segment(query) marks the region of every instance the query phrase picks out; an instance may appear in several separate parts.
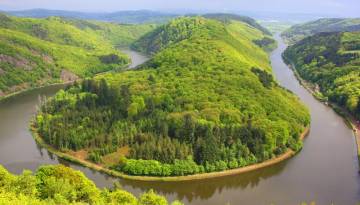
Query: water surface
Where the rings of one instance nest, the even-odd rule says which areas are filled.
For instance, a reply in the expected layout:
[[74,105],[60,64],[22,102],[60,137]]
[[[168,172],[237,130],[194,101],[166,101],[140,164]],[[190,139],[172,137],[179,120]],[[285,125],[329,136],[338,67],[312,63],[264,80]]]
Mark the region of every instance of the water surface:
[[130,49],[125,48],[120,50],[126,54],[130,57],[132,61],[128,68],[129,69],[134,69],[139,65],[143,64],[145,62],[149,59],[145,54],[141,53],[135,51]]
[[[28,129],[29,121],[36,111],[39,95],[52,96],[62,86],[55,86],[34,90],[9,99],[0,103],[0,163],[14,173],[21,173],[23,169],[35,170],[39,166],[43,164],[55,164],[62,163],[82,171],[100,187],[109,187],[117,180],[122,184],[123,188],[137,195],[151,188],[171,199],[180,198],[185,204],[198,205],[255,204],[265,205],[274,204],[279,205],[298,204],[303,201],[307,202],[316,201],[320,205],[324,204],[353,205],[360,201],[360,182],[354,137],[352,132],[345,124],[342,118],[335,114],[333,110],[314,99],[298,82],[291,71],[282,61],[281,54],[286,47],[278,36],[279,46],[271,55],[271,60],[275,75],[281,85],[292,91],[310,108],[312,118],[310,135],[305,141],[303,150],[293,158],[271,167],[240,175],[190,182],[142,182],[125,180],[113,178],[85,168],[62,161],[36,145]],[[132,68],[145,61],[145,58],[140,58],[144,61],[136,61],[132,54],[134,62]]]

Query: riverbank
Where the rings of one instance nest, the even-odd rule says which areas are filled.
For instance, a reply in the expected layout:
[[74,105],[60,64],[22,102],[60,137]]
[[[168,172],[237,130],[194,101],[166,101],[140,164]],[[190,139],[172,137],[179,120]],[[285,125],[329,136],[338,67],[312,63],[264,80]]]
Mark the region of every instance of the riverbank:
[[[69,85],[75,82],[76,80],[73,81],[61,82],[58,78],[59,82],[46,84],[38,86],[32,87],[31,87],[4,95],[5,96],[0,96],[0,101],[4,100],[23,93],[26,92],[51,86],[64,85],[64,86]],[[110,72],[115,72],[124,71],[136,68],[131,66],[134,63],[133,56],[129,55],[131,60],[130,62],[116,69],[102,72],[100,72],[93,75],[96,76]],[[122,48],[127,51],[119,50],[126,54],[130,54],[129,53],[127,50],[131,51],[130,49]],[[77,79],[77,80],[81,81],[82,80],[81,78]]]
[[[141,176],[134,176],[123,173],[109,169],[98,164],[93,163],[85,160],[79,159],[67,153],[61,152],[45,142],[38,133],[36,128],[33,121],[32,123],[31,121],[30,130],[34,138],[38,144],[42,147],[46,149],[50,152],[65,160],[81,165],[100,172],[107,174],[111,176],[118,177],[125,179],[141,181],[169,181],[167,182],[176,181],[187,181],[207,179],[241,174],[271,166],[279,163],[292,157],[297,153],[290,149],[284,153],[276,157],[266,161],[244,167],[228,170],[217,172],[205,173],[192,175],[182,176],[163,177]],[[300,137],[301,140],[304,140],[309,133],[311,127],[306,127]]]
[[24,93],[39,89],[53,86],[64,86],[69,85],[75,82],[76,81],[72,81],[70,82],[63,82],[53,83],[45,85],[33,87],[22,90],[17,91],[6,95],[1,97],[0,98],[0,102],[7,99]]
[[[302,78],[296,69],[293,63],[287,65],[293,72],[296,78],[302,86],[318,100],[327,106],[331,107],[335,112],[343,118],[347,126],[352,129],[355,139],[356,143],[358,160],[359,168],[359,173],[360,171],[360,123],[358,123],[354,116],[350,113],[344,108],[339,106],[335,103],[325,100],[318,95],[316,90],[314,88],[315,86],[310,82],[309,82]],[[286,61],[291,62],[289,59],[286,59]],[[284,55],[283,58],[285,59]]]
[[[170,182],[152,182],[129,180],[113,177],[78,164],[63,160],[52,154],[37,144],[29,131],[29,120],[33,118],[39,101],[37,96],[53,96],[57,91],[58,87],[40,89],[22,94],[0,103],[0,113],[2,117],[0,121],[0,161],[11,173],[20,174],[26,169],[35,172],[40,166],[50,164],[63,164],[84,173],[89,178],[100,188],[112,188],[114,182],[119,182],[124,189],[138,196],[145,190],[152,189],[158,193],[162,193],[169,200],[180,197],[186,205],[203,205],[236,204],[240,202],[244,204],[298,204],[302,201],[316,201],[320,204],[357,204],[360,200],[358,192],[360,188],[360,174],[357,174],[358,168],[355,156],[353,133],[333,111],[317,100],[299,84],[292,72],[282,61],[281,56],[284,46],[280,39],[278,49],[271,54],[271,60],[274,74],[280,85],[295,93],[310,109],[312,118],[311,123],[311,130],[304,142],[303,149],[295,156],[279,163],[259,170],[232,176],[190,181]],[[288,186],[292,184],[297,186]],[[323,183],[315,183],[319,181]]]

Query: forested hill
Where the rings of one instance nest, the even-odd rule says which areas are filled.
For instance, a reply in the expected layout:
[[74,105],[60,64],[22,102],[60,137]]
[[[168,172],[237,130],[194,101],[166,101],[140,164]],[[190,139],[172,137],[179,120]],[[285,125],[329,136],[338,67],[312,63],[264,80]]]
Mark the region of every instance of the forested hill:
[[355,19],[345,18],[323,18],[325,19],[321,19],[314,21],[308,22],[306,23],[293,26],[284,32],[282,34],[283,38],[290,44],[293,44],[305,38],[306,37],[319,33],[324,32],[331,32],[360,31],[360,20],[359,18]]
[[138,69],[119,73],[107,73],[84,81],[56,94],[56,96],[44,103],[35,123],[36,128],[45,141],[62,151],[72,154],[80,152],[85,160],[89,160],[118,171],[133,175],[168,176],[186,175],[230,169],[260,162],[274,157],[290,149],[298,150],[302,147],[299,138],[305,127],[309,125],[310,119],[308,111],[295,95],[279,86],[273,77],[267,53],[253,42],[267,37],[263,32],[242,21],[231,21],[230,23],[201,17],[185,17],[176,19],[146,35],[134,44],[136,48],[154,54],[150,61]]
[[301,77],[317,85],[315,88],[323,95],[322,97],[331,101],[337,103],[341,106],[345,107],[359,119],[360,119],[360,38],[360,32],[337,32],[333,33],[323,33],[314,35],[303,40],[290,47],[285,51],[284,56],[289,63],[294,63],[295,67],[299,73]]
[[[202,25],[198,22],[183,22],[175,19],[168,24],[159,27],[141,38],[132,45],[133,48],[149,54],[153,54],[170,45],[179,42],[188,38],[198,38],[202,33],[198,27]],[[208,14],[204,16],[205,18],[218,20],[225,25],[227,31],[223,30],[217,30],[214,35],[221,35],[225,32],[230,32],[233,36],[242,35],[244,36],[240,40],[252,41],[251,45],[255,44],[268,51],[273,50],[276,46],[276,41],[271,38],[271,33],[261,25],[257,24],[255,20],[248,17],[241,16],[230,14]],[[209,32],[210,27],[206,29],[207,25],[203,25],[204,26],[203,30]],[[243,45],[249,46],[247,43]],[[242,33],[239,33],[241,28]],[[199,32],[194,32],[199,30]]]
[[0,97],[14,92],[51,83],[58,82],[71,81],[80,77],[90,77],[97,73],[125,67],[129,62],[129,58],[117,50],[114,46],[121,45],[128,45],[141,36],[154,28],[152,25],[124,25],[76,20],[67,20],[57,17],[51,17],[44,19],[20,18],[0,14]]

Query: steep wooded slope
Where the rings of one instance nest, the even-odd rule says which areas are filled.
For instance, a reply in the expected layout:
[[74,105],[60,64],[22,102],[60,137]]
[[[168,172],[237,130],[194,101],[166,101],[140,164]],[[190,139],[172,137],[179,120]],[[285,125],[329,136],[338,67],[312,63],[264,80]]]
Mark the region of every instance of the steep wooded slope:
[[127,46],[140,36],[154,28],[150,25],[140,25],[136,26],[74,20],[68,20],[56,17],[50,17],[45,19],[18,18],[0,14],[0,96],[30,88],[57,82],[71,81],[80,77],[89,77],[101,72],[123,68],[130,62],[129,58],[117,50],[114,46]]
[[316,85],[315,89],[320,92],[321,97],[337,103],[342,106],[347,108],[351,112],[360,118],[360,39],[360,32],[336,32],[334,33],[323,33],[314,35],[303,40],[290,47],[285,51],[284,56],[290,64],[292,62],[302,78]]

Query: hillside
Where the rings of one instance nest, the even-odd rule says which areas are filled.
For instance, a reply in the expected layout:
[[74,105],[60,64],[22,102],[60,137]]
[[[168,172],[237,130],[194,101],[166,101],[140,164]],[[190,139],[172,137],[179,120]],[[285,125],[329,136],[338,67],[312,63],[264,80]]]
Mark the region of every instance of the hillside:
[[261,31],[264,36],[263,38],[259,39],[253,39],[252,42],[261,47],[268,52],[269,52],[275,49],[277,45],[277,42],[271,37],[272,35],[270,31],[266,28],[261,25],[255,20],[251,18],[246,16],[242,16],[234,14],[218,13],[214,13],[212,14],[207,14],[203,15],[205,18],[214,19],[221,21],[226,24],[232,25],[240,23],[244,25],[249,26],[248,30],[254,30]]
[[[104,189],[102,190],[97,188],[95,184],[87,178],[83,173],[61,165],[54,165],[42,166],[34,173],[26,169],[21,175],[14,175],[8,172],[5,168],[0,165],[0,204],[5,205],[81,205],[97,204],[106,205],[169,205],[168,201],[163,197],[158,195],[151,190],[143,194],[138,198],[126,191],[121,189],[119,184],[111,190]],[[178,201],[174,201],[171,205],[182,205],[182,203]]]
[[324,32],[338,32],[343,31],[341,32],[350,31],[360,31],[360,19],[353,19],[333,18],[325,18],[314,21],[308,22],[303,24],[295,25],[290,28],[284,32],[283,31],[282,36],[289,44],[293,44],[305,38],[306,37],[319,33]]
[[100,36],[111,43],[114,47],[128,47],[142,36],[147,33],[153,30],[157,27],[155,24],[123,24],[113,23],[98,21],[80,20],[76,19],[63,19],[67,22],[84,31],[92,33]]
[[127,46],[140,36],[153,29],[153,26],[147,25],[136,26],[74,20],[67,20],[56,17],[50,17],[45,19],[18,18],[0,14],[0,97],[18,91],[51,83],[71,81],[78,78],[90,77],[97,73],[123,68],[130,62],[129,58],[117,50],[114,46]]
[[107,13],[91,13],[71,11],[56,10],[36,9],[30,9],[32,10],[12,11],[7,11],[9,14],[21,17],[44,18],[55,16],[75,19],[103,21],[120,23],[129,24],[134,24],[163,23],[168,22],[170,19],[178,17],[174,14],[145,10],[131,11],[122,11]]
[[212,19],[216,19],[224,22],[225,23],[230,23],[231,20],[240,21],[246,23],[251,26],[261,31],[266,35],[271,35],[271,32],[265,28],[263,27],[253,19],[249,17],[245,16],[242,16],[234,14],[220,13],[210,13],[212,14],[207,14],[203,15],[203,17]]
[[165,176],[187,175],[231,169],[257,163],[274,157],[286,151],[290,148],[296,151],[302,147],[299,137],[310,120],[308,111],[296,96],[279,86],[273,77],[267,53],[253,42],[270,36],[242,21],[225,22],[201,17],[186,17],[173,20],[169,23],[154,30],[134,43],[134,47],[153,55],[150,61],[136,70],[98,75],[93,79],[89,79],[60,92],[53,98],[45,102],[37,116],[35,125],[39,134],[45,141],[61,151],[71,154],[82,153],[82,160],[89,160],[109,168],[132,175]]
[[352,113],[360,119],[360,40],[360,32],[338,32],[336,33],[325,33],[317,34],[311,37],[306,38],[287,49],[284,54],[285,59],[290,63],[294,63],[296,69],[302,78],[314,84],[316,89],[319,93],[320,97],[327,99],[340,105],[347,108]]
[[[230,14],[208,14],[203,16],[208,19],[214,19],[219,21],[226,25],[228,31],[239,38],[239,40],[246,41],[253,41],[249,44],[244,43],[244,46],[248,46],[248,49],[253,49],[254,44],[268,51],[273,50],[276,46],[276,41],[270,37],[271,34],[268,30],[257,24],[255,20],[248,17],[241,16]],[[146,34],[131,46],[135,49],[149,54],[155,53],[159,51],[163,48],[183,40],[191,36],[196,28],[197,25],[188,25],[180,23],[175,19],[168,24],[160,26],[153,32]],[[264,52],[260,54],[265,55]]]

